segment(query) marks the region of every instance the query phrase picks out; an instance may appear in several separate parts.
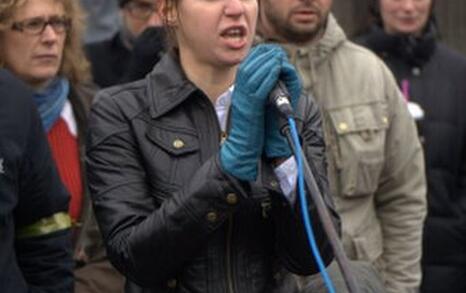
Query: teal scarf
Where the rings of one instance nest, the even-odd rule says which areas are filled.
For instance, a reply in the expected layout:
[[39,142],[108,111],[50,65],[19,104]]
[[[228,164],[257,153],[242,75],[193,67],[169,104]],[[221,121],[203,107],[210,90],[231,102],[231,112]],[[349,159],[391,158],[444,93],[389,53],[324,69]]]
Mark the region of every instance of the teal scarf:
[[42,120],[43,126],[46,132],[48,132],[59,118],[61,113],[68,98],[69,92],[69,83],[67,79],[63,78],[56,78],[43,90],[34,94],[34,100],[38,108],[38,110]]

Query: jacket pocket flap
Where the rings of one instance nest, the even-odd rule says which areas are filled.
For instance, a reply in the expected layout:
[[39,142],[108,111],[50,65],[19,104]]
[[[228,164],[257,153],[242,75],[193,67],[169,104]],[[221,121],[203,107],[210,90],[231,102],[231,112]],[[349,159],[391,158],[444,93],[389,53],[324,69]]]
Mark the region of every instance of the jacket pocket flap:
[[146,134],[149,139],[150,140],[164,150],[169,153],[177,156],[186,154],[197,151],[199,148],[199,144],[198,139],[195,133],[188,130],[185,130],[174,127],[164,126],[153,126],[148,130]]
[[365,131],[375,131],[388,128],[389,123],[386,110],[386,104],[383,102],[374,102],[372,103],[362,104],[350,106],[329,110],[329,115],[337,133],[341,135],[351,133]]

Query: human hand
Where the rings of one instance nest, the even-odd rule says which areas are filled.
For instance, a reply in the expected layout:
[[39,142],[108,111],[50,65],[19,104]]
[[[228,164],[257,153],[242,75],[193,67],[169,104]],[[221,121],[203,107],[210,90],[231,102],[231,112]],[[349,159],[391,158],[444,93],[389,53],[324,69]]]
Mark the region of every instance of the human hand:
[[285,56],[284,52],[278,45],[259,45],[251,50],[250,54],[246,58],[240,65],[236,76],[235,87],[232,97],[231,114],[231,127],[227,138],[220,151],[220,159],[222,167],[226,172],[233,176],[242,180],[252,181],[256,179],[257,175],[257,164],[263,150],[264,140],[264,120],[265,108],[270,92],[276,84],[281,71],[282,62]]
[[[265,119],[266,119],[265,126],[265,140],[264,151],[267,158],[286,158],[291,156],[292,152],[286,139],[280,132],[279,123],[280,116],[275,107],[270,106],[266,108]],[[290,95],[291,103],[293,109],[296,109],[301,92],[301,84],[298,73],[297,73],[295,68],[289,63],[286,56],[283,61],[279,78],[285,85]]]

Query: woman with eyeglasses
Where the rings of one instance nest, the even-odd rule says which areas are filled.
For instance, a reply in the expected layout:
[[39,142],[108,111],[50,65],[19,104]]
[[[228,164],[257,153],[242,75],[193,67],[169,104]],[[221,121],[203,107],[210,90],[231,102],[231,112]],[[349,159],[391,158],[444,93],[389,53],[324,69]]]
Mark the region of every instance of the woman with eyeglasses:
[[93,78],[95,83],[101,87],[107,87],[128,81],[137,79],[146,72],[150,71],[164,50],[164,32],[161,19],[159,15],[160,0],[119,0],[121,22],[119,31],[109,39],[88,44],[85,48],[86,53],[90,61]]
[[[81,42],[83,26],[83,16],[77,0],[9,0],[0,2],[0,64],[33,89],[34,93],[33,99],[37,106],[59,174],[70,195],[69,215],[73,224],[73,242],[75,259],[81,264],[105,259],[104,247],[96,227],[92,225],[92,214],[88,197],[83,162],[87,115],[94,92],[90,85],[89,65],[84,55]],[[105,271],[114,272],[106,274],[119,276],[107,261]],[[93,273],[88,273],[87,276],[97,276],[100,269],[96,269]],[[77,277],[81,279],[79,270],[77,270]],[[85,266],[87,271],[93,266]],[[84,281],[90,282],[89,278]]]
[[[97,219],[107,245],[109,259],[127,278],[126,292],[231,293],[237,292],[258,293],[294,293],[298,289],[290,272],[302,275],[314,274],[318,270],[306,240],[295,192],[296,164],[286,140],[279,132],[278,115],[273,108],[266,107],[269,94],[280,78],[290,92],[304,146],[323,196],[328,200],[323,137],[319,113],[315,101],[302,95],[298,74],[288,61],[285,53],[278,45],[261,45],[250,50],[256,27],[258,8],[258,0],[162,0],[162,18],[174,46],[143,80],[106,89],[98,94],[90,114],[86,161],[90,188]],[[306,207],[312,214],[316,241],[326,265],[333,259],[333,254],[313,204]],[[332,213],[333,219],[338,222],[336,214]]]

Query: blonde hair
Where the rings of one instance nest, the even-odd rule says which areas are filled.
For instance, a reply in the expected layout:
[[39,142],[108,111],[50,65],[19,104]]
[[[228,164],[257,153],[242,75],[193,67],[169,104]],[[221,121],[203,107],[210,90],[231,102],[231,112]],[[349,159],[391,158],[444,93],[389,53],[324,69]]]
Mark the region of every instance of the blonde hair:
[[[71,28],[67,33],[63,50],[63,56],[62,63],[59,70],[58,75],[65,77],[73,84],[89,82],[91,80],[90,67],[88,60],[86,59],[83,47],[82,39],[84,31],[84,14],[78,0],[52,0],[63,5],[65,13],[71,20]],[[0,34],[10,28],[12,18],[19,7],[26,5],[28,0],[1,0],[0,5]],[[0,55],[0,67],[5,63],[4,57]]]

